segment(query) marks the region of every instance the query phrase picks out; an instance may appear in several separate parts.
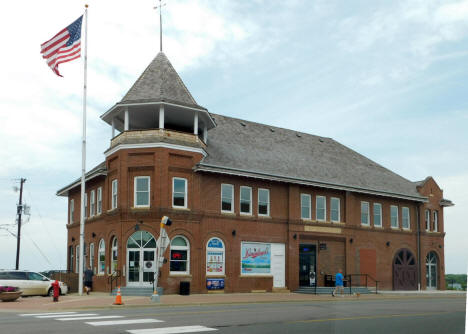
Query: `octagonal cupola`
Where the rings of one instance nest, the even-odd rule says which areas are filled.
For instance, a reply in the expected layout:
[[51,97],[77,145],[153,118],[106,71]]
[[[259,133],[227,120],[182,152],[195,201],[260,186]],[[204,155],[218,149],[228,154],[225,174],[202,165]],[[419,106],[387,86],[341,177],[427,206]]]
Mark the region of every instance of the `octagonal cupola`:
[[195,100],[166,56],[163,52],[159,52],[123,98],[100,117],[112,127],[111,148],[121,143],[130,143],[136,141],[142,145],[146,140],[150,142],[163,139],[168,140],[173,132],[172,138],[185,138],[191,147],[196,142],[204,146],[207,142],[208,130],[217,126],[207,109],[197,104]]

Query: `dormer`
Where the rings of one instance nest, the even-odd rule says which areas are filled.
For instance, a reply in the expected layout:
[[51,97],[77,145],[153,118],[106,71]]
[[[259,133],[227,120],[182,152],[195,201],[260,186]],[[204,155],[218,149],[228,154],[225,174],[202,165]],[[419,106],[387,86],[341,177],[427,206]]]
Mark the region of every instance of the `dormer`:
[[208,131],[216,126],[214,121],[207,109],[197,104],[197,103],[164,53],[160,51],[123,98],[105,113],[100,118],[113,127],[110,149],[116,148],[120,145],[154,143],[159,141],[191,146],[205,147],[208,139]]

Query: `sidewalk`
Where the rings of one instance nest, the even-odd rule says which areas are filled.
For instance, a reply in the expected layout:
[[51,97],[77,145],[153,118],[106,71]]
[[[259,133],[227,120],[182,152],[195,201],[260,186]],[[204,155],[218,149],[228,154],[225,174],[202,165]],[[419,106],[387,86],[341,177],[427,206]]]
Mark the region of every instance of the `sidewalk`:
[[332,297],[328,295],[319,295],[288,293],[243,293],[221,294],[195,294],[187,296],[175,295],[162,295],[160,303],[152,303],[149,297],[132,296],[122,297],[124,305],[120,306],[116,306],[112,305],[115,300],[115,296],[111,296],[107,293],[95,292],[90,295],[79,296],[78,294],[72,294],[60,297],[60,301],[56,303],[52,302],[52,298],[48,297],[27,297],[21,298],[14,302],[0,302],[0,312],[39,312],[108,308],[145,307],[156,307],[190,305],[226,304],[247,303],[292,302],[331,301],[356,301],[360,299],[368,300],[371,299],[397,299],[420,298],[466,298],[466,293],[458,293],[439,291],[435,293],[418,293],[404,294],[401,292],[386,292],[382,294],[374,294],[357,296],[347,295],[343,297]]

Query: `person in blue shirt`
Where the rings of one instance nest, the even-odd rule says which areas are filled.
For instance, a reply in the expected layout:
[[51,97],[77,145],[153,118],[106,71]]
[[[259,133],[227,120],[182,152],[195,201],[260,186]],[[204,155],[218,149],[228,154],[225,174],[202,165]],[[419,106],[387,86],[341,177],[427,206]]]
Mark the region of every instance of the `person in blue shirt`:
[[339,289],[341,292],[342,298],[344,294],[344,290],[343,281],[344,277],[342,273],[342,269],[339,269],[338,272],[335,277],[335,288],[333,292],[332,291],[332,296],[336,296],[336,292],[337,293]]

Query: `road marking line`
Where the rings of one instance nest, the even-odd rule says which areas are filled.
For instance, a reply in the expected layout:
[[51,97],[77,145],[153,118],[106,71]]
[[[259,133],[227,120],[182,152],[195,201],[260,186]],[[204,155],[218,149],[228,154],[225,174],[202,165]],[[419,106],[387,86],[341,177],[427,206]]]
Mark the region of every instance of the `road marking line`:
[[90,313],[86,314],[71,314],[53,315],[48,315],[36,316],[36,318],[59,318],[72,317],[77,316],[75,317],[88,316],[96,316],[99,314],[93,313]]
[[87,322],[85,323],[94,326],[103,326],[118,325],[133,324],[152,323],[156,323],[163,322],[165,321],[154,319],[128,319],[130,320],[125,320],[105,321],[91,322]]
[[213,331],[217,331],[217,329],[205,327],[206,326],[182,326],[178,327],[171,327],[157,328],[149,329],[131,330],[127,330],[128,333],[135,334],[167,334],[190,333],[200,332]]
[[62,318],[54,319],[60,321],[65,321],[82,320],[105,319],[118,318],[122,318],[125,316],[111,315],[109,316],[89,316],[79,317],[71,318],[73,317],[67,318]]
[[75,314],[78,312],[60,312],[58,313],[42,313],[26,314],[19,314],[19,316],[32,316],[49,315],[60,315],[71,314]]

